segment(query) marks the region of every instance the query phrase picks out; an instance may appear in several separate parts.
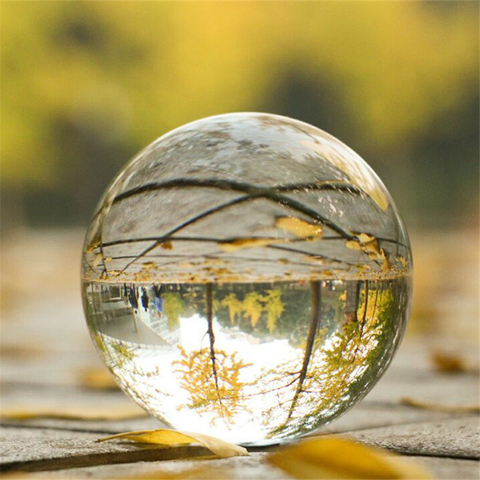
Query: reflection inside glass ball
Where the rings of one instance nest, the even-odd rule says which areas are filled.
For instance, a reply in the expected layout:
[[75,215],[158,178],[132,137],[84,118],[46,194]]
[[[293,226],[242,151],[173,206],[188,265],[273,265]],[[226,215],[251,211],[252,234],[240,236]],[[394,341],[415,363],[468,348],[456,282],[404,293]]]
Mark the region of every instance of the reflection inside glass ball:
[[267,445],[304,435],[342,414],[369,391],[387,367],[401,339],[408,316],[411,293],[411,257],[408,236],[390,196],[377,176],[356,153],[328,134],[308,124],[280,116],[254,113],[213,116],[186,125],[159,138],[125,166],[107,190],[87,232],[82,265],[84,306],[91,335],[98,350],[122,389],[144,408],[174,428],[204,433],[246,445]]

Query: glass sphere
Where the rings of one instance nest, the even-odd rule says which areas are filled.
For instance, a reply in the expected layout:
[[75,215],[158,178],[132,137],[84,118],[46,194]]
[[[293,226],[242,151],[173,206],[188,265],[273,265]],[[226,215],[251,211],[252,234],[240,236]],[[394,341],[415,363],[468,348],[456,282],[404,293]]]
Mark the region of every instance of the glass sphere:
[[404,332],[410,307],[412,263],[408,235],[388,191],[370,167],[350,148],[318,128],[286,117],[257,113],[234,113],[202,119],[173,130],[150,144],[121,170],[103,196],[86,235],[82,266],[84,309],[94,343],[121,388],[150,413],[173,428],[203,433],[246,445],[267,445],[302,436],[340,416],[372,388],[391,360]]

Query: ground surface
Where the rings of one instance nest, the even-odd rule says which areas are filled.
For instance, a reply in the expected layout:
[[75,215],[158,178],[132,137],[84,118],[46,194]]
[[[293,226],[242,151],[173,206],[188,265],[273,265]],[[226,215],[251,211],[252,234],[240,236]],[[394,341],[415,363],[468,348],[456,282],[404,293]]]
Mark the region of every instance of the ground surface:
[[[45,411],[52,413],[71,412],[88,418],[68,419],[54,418],[50,415],[23,420],[2,419],[1,469],[5,475],[21,472],[40,478],[112,478],[141,476],[153,471],[182,472],[194,467],[218,467],[232,479],[266,478],[289,478],[265,463],[266,449],[253,451],[250,456],[219,460],[206,459],[207,450],[196,446],[165,449],[139,447],[125,442],[95,443],[95,439],[111,433],[160,427],[160,423],[148,417],[128,418],[132,409],[132,402],[118,390],[92,387],[84,378],[85,369],[101,367],[91,344],[84,322],[78,290],[79,259],[77,255],[81,240],[76,232],[38,236],[32,241],[30,236],[9,246],[8,257],[4,258],[5,282],[2,298],[2,412],[21,408],[30,413]],[[368,396],[343,417],[318,431],[315,435],[340,434],[399,453],[430,470],[437,479],[479,479],[480,431],[478,414],[461,408],[479,405],[478,346],[478,312],[472,300],[472,277],[476,262],[466,264],[446,277],[440,287],[427,283],[423,285],[423,294],[437,295],[438,300],[432,303],[424,302],[417,309],[422,315],[433,315],[440,320],[434,325],[414,324],[386,374]],[[455,373],[442,371],[432,361],[433,350],[460,356],[466,367]],[[403,397],[451,408],[443,409],[411,407],[401,402]],[[470,241],[464,239],[458,255],[464,258]],[[111,416],[110,420],[87,419],[96,416]],[[431,304],[442,306],[438,312],[431,312]]]

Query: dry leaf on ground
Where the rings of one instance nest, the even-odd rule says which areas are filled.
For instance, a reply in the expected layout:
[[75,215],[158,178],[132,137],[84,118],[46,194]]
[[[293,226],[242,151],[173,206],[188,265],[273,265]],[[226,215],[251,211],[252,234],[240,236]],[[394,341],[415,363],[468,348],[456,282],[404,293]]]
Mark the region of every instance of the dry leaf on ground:
[[323,230],[322,226],[317,223],[311,223],[304,220],[296,217],[291,217],[284,216],[276,218],[275,225],[277,227],[286,230],[294,235],[299,238],[321,239],[323,235]]
[[442,372],[449,373],[459,373],[474,372],[478,372],[478,369],[472,368],[464,358],[459,355],[452,353],[440,351],[438,350],[431,353],[431,360],[435,369]]
[[104,367],[90,367],[80,370],[78,373],[78,382],[79,386],[92,389],[116,390],[120,389],[114,379],[113,375]]
[[166,429],[159,429],[155,430],[149,430],[123,433],[99,439],[98,442],[101,442],[116,439],[125,439],[140,443],[156,444],[167,446],[176,446],[195,443],[199,443],[220,457],[228,457],[248,455],[248,451],[244,448],[234,444],[206,435],[189,432],[183,432]]
[[396,455],[375,448],[367,447],[346,438],[334,437],[325,437],[305,440],[299,443],[288,446],[268,457],[267,461],[273,465],[285,471],[294,478],[301,479],[431,479],[431,475],[422,468]]
[[283,243],[287,240],[280,238],[269,238],[254,237],[250,238],[240,238],[230,241],[223,241],[218,243],[219,248],[227,252],[231,252],[235,251],[239,249],[248,248],[254,248],[266,246],[279,243]]
[[480,405],[450,405],[431,403],[421,401],[408,397],[402,397],[400,401],[401,404],[417,408],[443,412],[450,413],[480,413]]
[[122,420],[146,417],[149,414],[135,404],[127,404],[129,405],[115,406],[107,405],[102,407],[90,405],[69,406],[62,406],[58,405],[52,406],[37,406],[18,408],[1,407],[0,418],[11,420],[28,420],[41,418],[96,421],[107,420]]
[[6,344],[1,346],[0,353],[1,359],[16,362],[22,362],[36,360],[41,356],[46,354],[46,350],[40,346],[28,343],[24,344]]

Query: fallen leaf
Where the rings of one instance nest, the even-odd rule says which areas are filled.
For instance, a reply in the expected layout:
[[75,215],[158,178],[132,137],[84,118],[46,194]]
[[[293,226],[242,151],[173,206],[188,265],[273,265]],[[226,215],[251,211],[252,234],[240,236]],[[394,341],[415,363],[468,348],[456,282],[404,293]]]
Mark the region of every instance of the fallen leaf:
[[309,262],[321,265],[325,265],[326,262],[324,257],[320,256],[310,255],[312,256],[304,255],[306,256],[302,256],[301,259],[303,261]]
[[299,443],[287,447],[268,457],[267,461],[277,467],[282,469],[294,478],[301,479],[431,479],[431,475],[422,468],[393,454],[378,449],[365,446],[345,438],[335,437],[326,437],[305,440]]
[[2,345],[0,351],[0,355],[2,359],[7,359],[10,361],[18,361],[33,360],[46,353],[45,349],[40,346],[36,344],[27,343],[25,344],[10,344]]
[[36,406],[20,408],[9,408],[2,407],[0,414],[0,418],[10,420],[29,420],[41,418],[96,421],[109,420],[122,420],[147,417],[148,413],[135,404],[129,404],[127,405],[117,406],[107,405],[103,407],[89,405],[71,406],[47,406],[49,407]]
[[173,243],[170,241],[166,241],[160,244],[160,245],[162,249],[171,250],[173,249]]
[[431,403],[421,401],[408,397],[403,397],[400,401],[401,404],[417,408],[448,413],[480,413],[480,405],[450,405]]
[[388,271],[391,267],[390,262],[387,254],[384,249],[379,247],[378,240],[374,236],[364,233],[352,232],[357,240],[349,240],[345,242],[346,247],[355,250],[363,251],[371,260],[376,261],[382,261],[382,271]]
[[353,234],[358,240],[363,250],[368,253],[372,253],[377,255],[381,255],[381,250],[379,247],[377,239],[373,236],[369,234],[365,233],[358,232],[352,232]]
[[105,368],[99,367],[92,367],[90,368],[84,368],[78,372],[78,381],[79,385],[86,388],[97,389],[104,389],[108,390],[115,389],[115,390],[119,388],[117,384],[114,379],[113,375]]
[[400,255],[396,255],[396,260],[401,264],[403,268],[407,268],[408,263],[406,258]]
[[182,432],[174,430],[164,429],[158,429],[156,430],[150,430],[130,432],[123,433],[99,439],[97,442],[101,442],[116,439],[125,439],[140,443],[156,444],[167,446],[176,446],[194,443],[198,443],[204,446],[218,456],[223,458],[237,456],[243,456],[248,455],[248,451],[244,448],[234,444],[206,435],[189,432]]
[[323,229],[319,224],[311,223],[296,217],[284,216],[278,217],[275,221],[275,225],[277,228],[281,228],[291,233],[297,237],[302,238],[312,238],[318,239],[322,238],[323,234]]
[[109,270],[108,273],[108,275],[112,277],[116,277],[121,275],[124,273],[120,270]]
[[356,267],[355,268],[359,270],[360,272],[369,271],[372,269],[370,265],[362,264],[358,264],[354,266]]
[[389,271],[391,267],[391,265],[388,256],[383,248],[381,248],[380,251],[379,259],[382,260],[382,270],[385,271]]
[[467,365],[465,360],[460,356],[456,354],[439,351],[435,351],[431,353],[431,360],[436,370],[443,372],[452,373],[461,373],[466,372],[470,370]]
[[148,262],[143,262],[142,265],[143,268],[146,269],[152,268],[156,266],[155,262],[151,261],[146,261]]
[[362,243],[363,247],[364,250],[368,253],[377,254],[375,255],[382,256],[382,252],[383,250],[379,248],[378,241],[375,239],[365,243]]
[[362,245],[358,242],[354,240],[347,240],[345,243],[346,247],[353,250],[359,250],[359,251],[363,250],[363,249]]
[[232,252],[242,248],[252,248],[264,246],[277,243],[281,243],[285,242],[285,239],[271,238],[239,238],[232,241],[220,242],[218,244],[221,249],[227,252]]
[[362,244],[366,244],[371,242],[376,241],[376,238],[374,236],[364,233],[354,233],[355,235],[359,240]]

